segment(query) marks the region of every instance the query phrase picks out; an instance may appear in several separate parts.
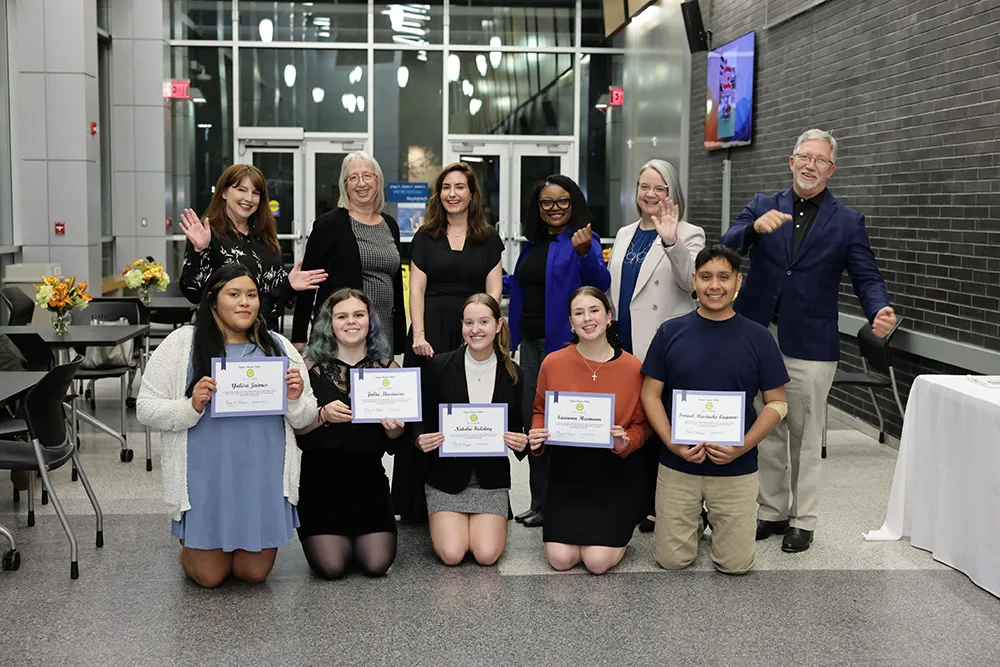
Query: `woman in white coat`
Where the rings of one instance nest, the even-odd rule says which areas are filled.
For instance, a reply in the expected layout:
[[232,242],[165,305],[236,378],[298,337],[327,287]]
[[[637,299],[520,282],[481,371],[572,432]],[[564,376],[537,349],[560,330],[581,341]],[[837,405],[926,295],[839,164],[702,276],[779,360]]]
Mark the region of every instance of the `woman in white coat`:
[[[701,228],[684,221],[684,198],[677,172],[668,161],[653,159],[644,164],[640,170],[636,188],[635,200],[640,219],[618,231],[611,253],[609,268],[612,279],[609,293],[619,324],[619,335],[624,349],[643,361],[652,338],[663,321],[689,313],[698,305],[692,296],[695,259],[699,251],[705,247],[705,234]],[[648,457],[647,498],[648,516],[639,526],[646,533],[653,530],[653,504],[660,446],[651,443],[642,449]]]

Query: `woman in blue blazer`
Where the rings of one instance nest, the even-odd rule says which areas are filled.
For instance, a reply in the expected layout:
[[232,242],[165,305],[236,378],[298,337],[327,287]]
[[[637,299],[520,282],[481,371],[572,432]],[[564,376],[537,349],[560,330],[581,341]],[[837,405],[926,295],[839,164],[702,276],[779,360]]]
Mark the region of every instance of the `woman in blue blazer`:
[[[526,205],[523,226],[528,241],[523,245],[513,273],[508,278],[510,302],[508,319],[511,331],[511,350],[520,349],[520,364],[524,375],[523,406],[525,424],[530,422],[540,366],[545,354],[563,348],[572,338],[568,312],[570,297],[579,288],[588,284],[606,292],[611,283],[611,276],[605,264],[599,237],[592,230],[592,218],[583,192],[573,180],[563,175],[552,175],[537,184]],[[530,457],[531,507],[514,518],[530,527],[542,525],[548,459],[544,455]]]

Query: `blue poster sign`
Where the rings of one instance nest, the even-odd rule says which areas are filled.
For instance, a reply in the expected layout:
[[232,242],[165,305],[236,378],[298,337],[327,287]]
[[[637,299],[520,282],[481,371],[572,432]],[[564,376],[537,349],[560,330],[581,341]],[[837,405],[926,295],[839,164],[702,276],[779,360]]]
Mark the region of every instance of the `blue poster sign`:
[[387,183],[387,201],[391,203],[416,203],[425,204],[429,197],[429,183],[421,182],[414,183],[404,182]]

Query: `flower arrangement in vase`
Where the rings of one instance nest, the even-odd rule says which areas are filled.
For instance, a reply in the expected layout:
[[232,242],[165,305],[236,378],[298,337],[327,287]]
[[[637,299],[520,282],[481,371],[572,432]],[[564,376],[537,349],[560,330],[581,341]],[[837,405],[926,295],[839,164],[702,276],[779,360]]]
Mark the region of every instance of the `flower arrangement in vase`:
[[87,283],[83,281],[77,282],[75,277],[63,279],[55,276],[42,276],[43,284],[35,286],[36,290],[35,304],[52,312],[52,326],[57,333],[66,333],[71,320],[70,311],[75,308],[85,309],[93,297],[87,292]]
[[139,297],[145,305],[151,304],[151,291],[154,287],[160,291],[164,291],[170,282],[170,278],[160,262],[155,260],[151,257],[136,260],[123,271],[127,288],[138,289]]

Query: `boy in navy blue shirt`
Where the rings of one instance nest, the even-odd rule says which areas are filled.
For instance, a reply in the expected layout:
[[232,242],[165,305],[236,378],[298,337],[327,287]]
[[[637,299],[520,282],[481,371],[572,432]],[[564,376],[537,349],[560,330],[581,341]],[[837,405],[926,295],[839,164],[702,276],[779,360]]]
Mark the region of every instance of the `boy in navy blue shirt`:
[[[789,380],[778,345],[766,328],[734,312],[732,303],[741,283],[739,254],[724,245],[714,245],[699,252],[695,263],[694,286],[701,306],[687,315],[663,322],[653,339],[641,371],[645,376],[641,398],[648,420],[664,444],[661,453],[655,501],[657,518],[654,536],[654,557],[666,569],[684,569],[695,560],[701,531],[701,510],[704,502],[712,529],[711,559],[718,570],[728,574],[744,574],[754,566],[758,484],[756,446],[784,418],[787,408],[784,386]],[[744,444],[738,447],[705,442],[690,446],[671,442],[670,410],[673,390],[744,393]],[[758,392],[763,392],[764,408],[758,416],[753,403]]]

